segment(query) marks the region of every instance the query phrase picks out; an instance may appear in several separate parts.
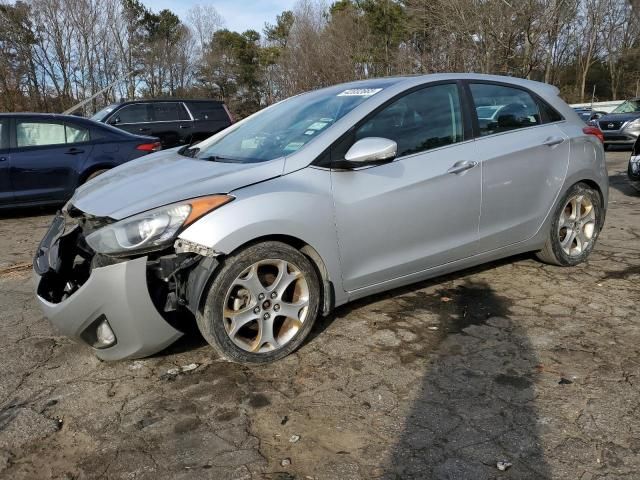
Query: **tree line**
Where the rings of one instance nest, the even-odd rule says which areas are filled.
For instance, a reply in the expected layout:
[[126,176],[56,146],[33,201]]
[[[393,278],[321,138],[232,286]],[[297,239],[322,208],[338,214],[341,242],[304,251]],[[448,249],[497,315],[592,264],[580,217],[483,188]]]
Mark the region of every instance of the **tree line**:
[[0,3],[0,111],[62,111],[98,92],[105,90],[80,111],[88,115],[106,104],[122,99],[176,96],[222,99],[241,117],[281,99],[300,92],[345,81],[382,76],[446,72],[477,72],[519,76],[557,85],[566,101],[590,101],[594,92],[596,100],[618,99],[640,95],[640,16],[629,0],[339,0],[328,4],[320,0],[300,0],[291,11],[284,11],[262,29],[237,32],[224,28],[224,21],[213,6],[195,6],[182,19],[170,10],[152,12],[138,0],[23,0],[12,3]]

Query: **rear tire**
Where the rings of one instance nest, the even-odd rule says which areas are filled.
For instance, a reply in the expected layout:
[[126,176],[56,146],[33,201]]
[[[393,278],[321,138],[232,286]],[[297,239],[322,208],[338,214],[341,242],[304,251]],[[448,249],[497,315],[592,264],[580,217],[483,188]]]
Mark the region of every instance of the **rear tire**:
[[282,242],[269,241],[250,246],[227,258],[209,286],[203,307],[196,316],[198,327],[203,336],[219,355],[230,361],[246,364],[259,364],[273,362],[290,354],[301,345],[311,330],[318,314],[321,294],[319,278],[311,261],[298,250]]
[[585,261],[593,249],[602,224],[603,212],[600,194],[592,188],[582,182],[572,186],[561,199],[553,213],[554,217],[551,226],[545,245],[542,250],[536,253],[538,259],[549,264],[561,266],[573,266]]

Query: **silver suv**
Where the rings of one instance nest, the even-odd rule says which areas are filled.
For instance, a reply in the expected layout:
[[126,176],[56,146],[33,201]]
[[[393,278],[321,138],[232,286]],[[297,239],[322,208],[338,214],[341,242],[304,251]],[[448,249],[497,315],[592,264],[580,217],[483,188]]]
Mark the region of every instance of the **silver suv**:
[[597,119],[597,124],[602,131],[604,136],[604,143],[605,149],[613,145],[632,147],[640,135],[640,97],[627,100],[614,109],[612,112]]
[[247,364],[269,362],[289,354],[304,342],[318,315],[326,315],[334,308],[361,297],[517,253],[533,251],[545,262],[568,267],[580,263],[591,253],[604,221],[609,188],[600,130],[585,125],[549,85],[512,78],[466,74],[439,74],[417,77],[384,78],[339,85],[295,96],[265,109],[193,147],[162,151],[114,169],[81,187],[53,223],[35,255],[37,296],[45,314],[62,332],[87,344],[104,360],[140,357],[159,351],[179,338],[190,320],[196,322],[204,337],[222,357]]

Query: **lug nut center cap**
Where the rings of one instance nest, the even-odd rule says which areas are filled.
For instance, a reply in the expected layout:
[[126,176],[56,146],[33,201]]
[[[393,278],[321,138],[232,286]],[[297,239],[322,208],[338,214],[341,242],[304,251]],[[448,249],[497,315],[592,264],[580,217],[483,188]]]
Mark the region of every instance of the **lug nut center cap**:
[[265,300],[262,305],[262,309],[266,310],[270,308],[271,306],[271,302],[269,300]]

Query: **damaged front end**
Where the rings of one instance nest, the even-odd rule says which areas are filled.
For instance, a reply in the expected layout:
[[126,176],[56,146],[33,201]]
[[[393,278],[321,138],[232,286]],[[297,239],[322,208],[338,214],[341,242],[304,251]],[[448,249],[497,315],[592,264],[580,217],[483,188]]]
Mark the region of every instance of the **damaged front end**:
[[113,220],[93,217],[70,207],[56,216],[37,250],[34,262],[37,297],[44,314],[61,333],[79,340],[91,346],[98,357],[105,360],[145,357],[161,350],[177,340],[193,322],[204,286],[217,266],[217,261],[212,252],[185,247],[177,242],[152,251],[137,252],[126,255],[108,255],[97,252],[86,240],[91,234],[112,224]]

